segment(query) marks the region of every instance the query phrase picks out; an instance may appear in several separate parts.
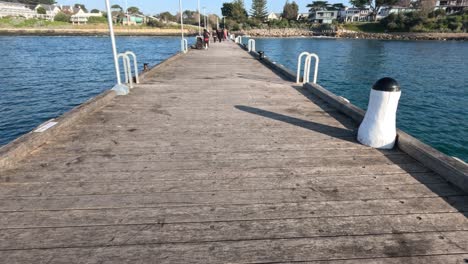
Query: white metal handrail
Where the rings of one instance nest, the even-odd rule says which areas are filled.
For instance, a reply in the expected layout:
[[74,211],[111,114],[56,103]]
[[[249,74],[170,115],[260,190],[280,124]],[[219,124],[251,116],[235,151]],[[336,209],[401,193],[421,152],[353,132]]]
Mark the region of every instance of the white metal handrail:
[[298,58],[297,75],[296,83],[300,83],[302,60],[303,57],[306,56],[303,75],[303,79],[302,83],[304,84],[310,82],[310,75],[311,61],[313,56],[315,59],[315,65],[313,83],[317,83],[318,71],[319,62],[319,58],[317,54],[306,52],[302,52],[299,56]]
[[256,43],[254,39],[249,39],[248,44],[248,50],[249,52],[254,51],[255,53],[256,49]]
[[137,58],[135,54],[136,53],[134,53],[130,51],[126,51],[124,54],[128,56],[130,59],[130,55],[133,59],[134,66],[135,80],[136,84],[138,84],[140,83],[139,79],[138,68]]
[[122,58],[125,77],[125,83],[128,83],[130,88],[133,88],[133,78],[132,74],[131,65],[130,59],[128,55],[124,53],[121,53],[117,55],[117,57],[118,61],[121,57]]
[[242,44],[242,36],[237,36],[235,40],[235,44],[236,43]]

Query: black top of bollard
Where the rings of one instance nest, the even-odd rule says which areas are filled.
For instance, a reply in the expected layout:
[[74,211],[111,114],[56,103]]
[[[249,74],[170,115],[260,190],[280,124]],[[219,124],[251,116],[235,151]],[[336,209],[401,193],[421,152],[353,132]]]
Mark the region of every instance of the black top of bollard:
[[390,92],[396,92],[401,91],[401,89],[397,81],[392,78],[388,77],[386,77],[379,80],[373,85],[372,89],[374,90]]

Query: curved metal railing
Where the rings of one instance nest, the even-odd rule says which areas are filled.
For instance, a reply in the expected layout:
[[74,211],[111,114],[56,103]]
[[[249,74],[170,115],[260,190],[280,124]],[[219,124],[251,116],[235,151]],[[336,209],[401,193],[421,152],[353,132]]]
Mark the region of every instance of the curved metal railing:
[[249,52],[254,51],[255,53],[256,49],[256,43],[254,39],[249,39],[248,42],[248,50]]
[[296,83],[301,83],[300,81],[302,64],[302,60],[305,55],[307,57],[306,58],[304,62],[304,67],[303,78],[302,83],[304,84],[310,82],[310,75],[311,63],[312,57],[315,58],[315,65],[314,72],[313,83],[317,83],[318,71],[319,62],[319,58],[317,54],[306,52],[302,52],[299,56],[298,58],[297,75]]

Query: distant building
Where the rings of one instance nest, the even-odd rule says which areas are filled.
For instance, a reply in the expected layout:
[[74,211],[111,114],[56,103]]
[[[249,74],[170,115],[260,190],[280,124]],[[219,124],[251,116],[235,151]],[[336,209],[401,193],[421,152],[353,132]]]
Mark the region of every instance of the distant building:
[[103,15],[101,12],[97,13],[89,13],[83,12],[85,11],[80,8],[74,8],[74,14],[71,16],[70,21],[74,24],[79,24],[77,25],[83,24],[87,24],[89,20],[90,17],[102,17]]
[[282,18],[282,14],[280,13],[272,13],[274,12],[270,13],[267,17],[268,22],[269,21],[276,20],[280,20]]
[[43,8],[46,10],[46,14],[36,14],[38,15],[35,17],[53,21],[55,17],[61,10],[59,6],[58,5],[54,5],[38,4],[34,9],[36,13],[37,13],[37,10],[42,7]]
[[468,10],[468,0],[438,0],[436,4],[436,8],[434,9],[442,9],[449,13],[460,12],[458,11]]
[[331,24],[333,20],[336,20],[338,15],[338,11],[336,10],[319,10],[315,11],[311,11],[310,14],[309,18],[311,22],[323,24]]
[[29,5],[19,3],[3,2],[0,1],[0,17],[12,16],[13,17],[20,17],[31,18],[35,17],[37,13],[28,6]]
[[298,13],[297,20],[299,21],[304,20],[308,20],[309,18],[309,13]]
[[345,23],[350,22],[359,22],[368,21],[369,19],[370,10],[368,9],[352,8],[347,8],[347,7],[344,9],[339,11],[338,16],[338,20]]
[[376,20],[380,20],[386,17],[391,14],[401,14],[410,12],[414,12],[419,11],[419,9],[410,7],[392,6],[391,7],[387,6],[383,6],[377,11]]
[[141,25],[146,23],[146,16],[137,14],[127,14],[129,15],[125,15],[122,19],[122,24],[125,25]]

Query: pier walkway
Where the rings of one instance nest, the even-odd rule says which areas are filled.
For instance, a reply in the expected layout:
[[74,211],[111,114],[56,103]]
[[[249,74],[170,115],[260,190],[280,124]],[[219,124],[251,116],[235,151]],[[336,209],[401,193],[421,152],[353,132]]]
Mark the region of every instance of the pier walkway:
[[104,107],[81,120],[41,147],[13,169],[0,172],[0,263],[205,263],[382,263],[468,263],[468,195],[399,150],[380,151],[360,145],[355,140],[357,125],[295,84],[283,79],[233,43],[213,44],[209,51],[192,51],[154,70],[154,77],[133,89],[130,95],[117,97]]

